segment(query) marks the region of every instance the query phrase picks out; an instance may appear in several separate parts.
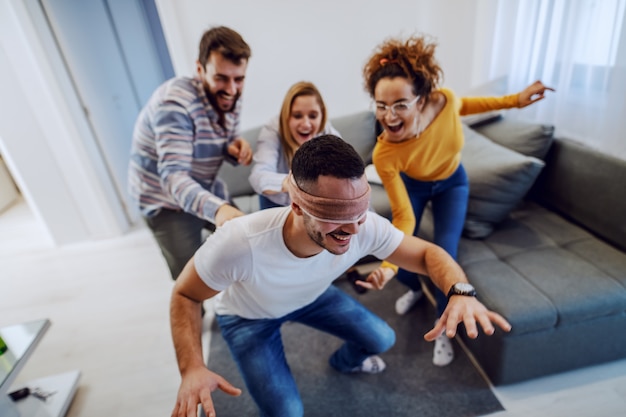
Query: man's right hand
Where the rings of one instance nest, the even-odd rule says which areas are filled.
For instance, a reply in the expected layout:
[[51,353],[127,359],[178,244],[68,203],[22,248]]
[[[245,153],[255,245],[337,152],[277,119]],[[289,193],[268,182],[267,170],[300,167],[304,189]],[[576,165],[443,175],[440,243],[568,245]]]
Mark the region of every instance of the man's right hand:
[[216,417],[216,415],[211,395],[217,388],[228,394],[234,396],[240,396],[241,390],[235,387],[218,374],[212,372],[204,367],[201,367],[185,374],[182,379],[181,385],[179,389],[175,407],[172,413],[172,417],[197,417],[197,405],[201,404],[207,417]]
[[228,204],[224,204],[217,210],[215,218],[215,223],[217,227],[221,227],[225,222],[233,218],[238,217],[245,215],[242,211]]
[[252,161],[253,156],[253,152],[251,147],[249,143],[242,137],[237,137],[234,141],[227,146],[227,151],[232,157],[236,158],[238,163],[244,165],[249,165]]

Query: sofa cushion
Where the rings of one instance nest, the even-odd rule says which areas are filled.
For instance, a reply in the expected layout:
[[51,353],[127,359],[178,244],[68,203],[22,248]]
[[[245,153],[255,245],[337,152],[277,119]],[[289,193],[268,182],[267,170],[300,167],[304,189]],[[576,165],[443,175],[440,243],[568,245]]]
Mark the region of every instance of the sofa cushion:
[[557,325],[559,318],[558,310],[548,297],[536,288],[512,267],[505,262],[496,259],[477,262],[462,266],[464,270],[477,292],[477,298],[486,306],[504,316],[512,325],[512,335],[518,335],[546,329],[551,329]]
[[[626,308],[626,291],[617,281],[591,263],[572,252],[566,246],[547,249],[525,251],[507,259],[507,263],[522,276],[531,285],[547,297],[555,307],[558,312],[558,325],[566,325],[619,313],[623,313]],[[534,306],[530,300],[528,306]]]
[[493,141],[503,146],[520,153],[529,156],[533,156],[540,159],[544,159],[553,141],[554,130],[554,126],[501,118],[492,123],[484,123],[472,126],[473,129]]
[[487,242],[490,248],[497,257],[503,259],[508,258],[524,251],[545,249],[556,246],[564,246],[574,242],[589,239],[592,235],[579,227],[573,227],[572,223],[557,214],[534,203],[526,201],[520,204],[510,215],[508,219],[501,223],[497,229],[490,235]]
[[[625,254],[614,247],[598,239],[586,239],[574,242],[568,245],[569,250],[588,262],[592,264],[597,268],[613,278],[617,282],[626,290],[626,258]],[[626,305],[624,309],[626,312]]]
[[465,145],[462,155],[462,162],[468,174],[470,185],[470,194],[464,232],[465,236],[472,238],[483,238],[489,235],[493,230],[495,225],[502,221],[509,213],[523,198],[534,182],[544,165],[542,161],[534,157],[524,155],[506,148],[491,141],[475,131],[464,125]]
[[524,202],[522,206],[512,212],[510,218],[503,222],[486,240],[461,239],[459,247],[458,260],[486,306],[502,314],[512,323],[515,334],[549,330],[556,326],[573,325],[581,321],[592,320],[614,314],[623,314],[626,310],[626,254],[617,250],[581,228],[536,203]]

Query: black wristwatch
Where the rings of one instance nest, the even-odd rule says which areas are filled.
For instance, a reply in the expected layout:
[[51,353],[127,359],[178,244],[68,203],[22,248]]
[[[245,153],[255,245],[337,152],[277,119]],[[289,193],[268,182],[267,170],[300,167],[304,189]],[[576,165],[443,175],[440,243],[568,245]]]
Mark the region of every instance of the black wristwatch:
[[476,290],[472,285],[468,283],[461,282],[453,285],[450,289],[447,295],[448,300],[452,295],[459,295],[476,297]]

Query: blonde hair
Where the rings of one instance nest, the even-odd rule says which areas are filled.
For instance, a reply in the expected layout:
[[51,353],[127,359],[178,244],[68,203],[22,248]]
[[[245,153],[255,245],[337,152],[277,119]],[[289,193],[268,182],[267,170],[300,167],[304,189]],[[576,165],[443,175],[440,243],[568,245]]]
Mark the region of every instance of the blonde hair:
[[375,48],[374,52],[365,65],[363,71],[366,90],[373,99],[377,83],[384,78],[402,77],[408,79],[413,88],[413,93],[417,96],[424,96],[427,101],[431,92],[438,87],[443,77],[443,73],[434,56],[437,44],[425,36],[412,36],[405,40],[394,38],[389,38]]
[[279,135],[283,153],[287,161],[289,167],[291,167],[291,162],[296,151],[300,146],[291,133],[289,126],[289,119],[291,115],[291,108],[296,98],[302,96],[314,96],[319,104],[321,112],[321,121],[319,129],[317,133],[321,132],[325,128],[327,117],[325,104],[319,91],[315,85],[310,82],[302,81],[292,85],[286,94],[283,101],[280,113],[279,124]]

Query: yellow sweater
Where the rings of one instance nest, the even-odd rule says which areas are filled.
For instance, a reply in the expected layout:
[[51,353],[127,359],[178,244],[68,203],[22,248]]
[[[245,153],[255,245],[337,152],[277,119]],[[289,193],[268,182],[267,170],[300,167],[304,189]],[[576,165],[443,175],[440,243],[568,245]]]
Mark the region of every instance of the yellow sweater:
[[[434,181],[446,179],[455,172],[460,163],[464,139],[460,116],[485,112],[487,111],[517,107],[519,93],[502,97],[479,97],[457,98],[451,90],[444,88],[438,91],[444,94],[446,101],[441,111],[420,135],[400,143],[391,143],[386,140],[386,131],[379,136],[373,152],[373,162],[387,192],[391,207],[393,225],[408,235],[412,235],[416,226],[416,221],[406,189],[400,176],[401,172],[416,180],[425,181]],[[390,267],[397,271],[397,266],[385,262],[382,266]]]

